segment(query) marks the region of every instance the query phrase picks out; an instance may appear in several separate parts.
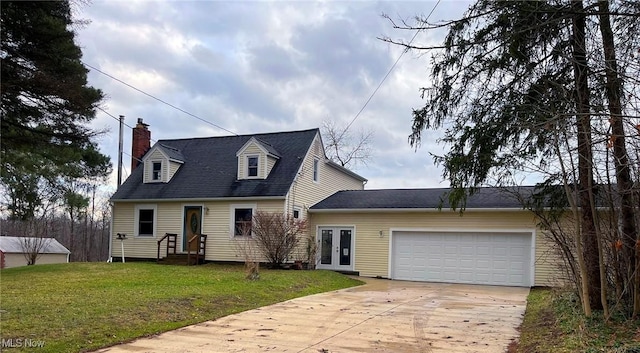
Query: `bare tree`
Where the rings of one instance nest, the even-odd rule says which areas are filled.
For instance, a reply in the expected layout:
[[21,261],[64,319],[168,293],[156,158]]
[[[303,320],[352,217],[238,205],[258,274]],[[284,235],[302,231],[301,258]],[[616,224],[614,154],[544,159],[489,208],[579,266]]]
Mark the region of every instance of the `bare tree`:
[[259,272],[260,256],[255,240],[251,236],[251,225],[247,223],[243,223],[240,227],[241,238],[237,239],[235,245],[237,253],[243,258],[245,266],[246,279],[251,280],[258,280],[260,276]]
[[28,265],[35,265],[38,258],[40,257],[41,253],[45,246],[48,238],[37,236],[33,236],[31,237],[21,237],[20,240],[21,246],[23,253]]
[[252,231],[252,237],[255,241],[256,245],[271,267],[276,268],[281,266],[285,261],[289,260],[299,244],[300,239],[307,229],[307,221],[295,219],[280,212],[273,212],[257,211],[253,218]]
[[371,156],[371,150],[370,143],[373,136],[373,131],[358,131],[355,136],[349,129],[349,126],[344,127],[339,125],[334,121],[324,121],[322,131],[325,147],[325,153],[330,160],[344,167],[353,167],[359,164],[366,164]]
[[20,244],[23,255],[28,265],[35,265],[37,260],[40,256],[46,245],[48,240],[45,236],[45,233],[48,228],[47,226],[48,222],[44,217],[42,217],[29,221],[15,221],[14,227],[20,237]]

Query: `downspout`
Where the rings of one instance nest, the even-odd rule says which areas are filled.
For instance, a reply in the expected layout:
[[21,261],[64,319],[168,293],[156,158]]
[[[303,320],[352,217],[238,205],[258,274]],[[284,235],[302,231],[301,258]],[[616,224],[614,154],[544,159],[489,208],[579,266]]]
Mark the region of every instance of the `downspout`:
[[[291,191],[292,187],[286,194],[285,198],[284,211],[284,215],[286,216],[288,215],[289,203],[290,199],[289,198]],[[295,181],[294,182],[295,184]]]
[[112,253],[113,233],[113,219],[115,215],[114,212],[114,203],[110,201],[111,211],[111,216],[109,224],[110,229],[109,230],[109,244],[108,249],[109,247],[108,253],[108,257],[107,262],[109,263],[113,261],[112,257]]

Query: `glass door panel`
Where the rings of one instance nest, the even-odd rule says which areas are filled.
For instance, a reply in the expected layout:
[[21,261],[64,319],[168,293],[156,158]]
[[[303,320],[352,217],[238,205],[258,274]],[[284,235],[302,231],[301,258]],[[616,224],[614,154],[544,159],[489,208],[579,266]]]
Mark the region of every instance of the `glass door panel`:
[[321,258],[320,264],[331,265],[332,263],[332,258],[333,236],[333,231],[331,230],[325,229],[321,231],[321,240],[320,244],[321,248],[320,250]]
[[340,246],[339,263],[342,266],[347,266],[351,265],[351,230],[347,230],[343,229],[344,230],[340,230],[340,238],[339,242]]

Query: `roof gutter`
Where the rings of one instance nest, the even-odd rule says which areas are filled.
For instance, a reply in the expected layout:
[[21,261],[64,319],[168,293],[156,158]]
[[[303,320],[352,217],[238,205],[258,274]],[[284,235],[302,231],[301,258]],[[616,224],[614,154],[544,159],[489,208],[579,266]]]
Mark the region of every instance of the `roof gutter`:
[[[382,212],[391,213],[405,213],[409,212],[413,213],[436,212],[460,212],[460,210],[429,208],[375,208],[341,209],[314,209],[312,208],[307,211],[313,213],[384,213]],[[466,208],[463,212],[515,212],[530,211],[522,208]]]
[[106,262],[110,263],[113,261],[112,256],[113,233],[114,230],[113,225],[113,220],[115,215],[114,210],[114,206],[113,202],[109,199],[109,204],[111,211],[111,216],[109,222],[109,237],[108,252],[108,256]]
[[[364,208],[344,209],[340,208],[330,209],[314,209],[312,208],[307,211],[313,213],[381,213],[385,212],[396,213],[407,212],[411,213],[428,212],[460,212],[460,209],[454,210],[450,209],[426,208]],[[462,211],[465,212],[520,212],[522,211],[533,212],[532,210],[520,207],[515,208],[467,208]],[[601,211],[606,211],[611,209],[608,207],[596,207],[596,210]],[[548,211],[551,208],[545,207],[544,210]],[[569,210],[568,206],[565,210]]]

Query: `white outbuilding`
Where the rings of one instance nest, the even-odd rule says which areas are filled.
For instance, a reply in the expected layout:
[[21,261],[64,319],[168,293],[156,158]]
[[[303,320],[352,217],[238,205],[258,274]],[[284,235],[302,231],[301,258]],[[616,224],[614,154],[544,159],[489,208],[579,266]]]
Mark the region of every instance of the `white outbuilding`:
[[44,264],[65,263],[69,262],[70,251],[54,238],[39,238],[0,236],[0,268],[7,268],[23,266],[27,266],[27,259],[24,255],[32,249],[38,249],[39,256],[37,258],[36,264]]

